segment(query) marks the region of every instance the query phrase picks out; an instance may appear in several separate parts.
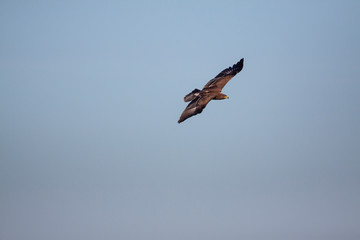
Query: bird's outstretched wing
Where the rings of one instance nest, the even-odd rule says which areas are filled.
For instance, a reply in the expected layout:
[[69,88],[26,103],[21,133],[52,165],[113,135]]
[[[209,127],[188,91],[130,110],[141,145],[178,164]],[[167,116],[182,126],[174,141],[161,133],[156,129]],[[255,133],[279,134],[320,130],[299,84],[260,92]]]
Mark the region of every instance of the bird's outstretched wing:
[[200,96],[193,100],[188,104],[186,108],[181,115],[179,120],[178,121],[179,124],[188,118],[200,113],[201,113],[206,106],[210,101],[216,94],[217,93],[208,93],[208,94]]
[[244,61],[243,57],[242,59],[231,67],[225,69],[219,73],[216,77],[212,79],[204,86],[203,90],[208,89],[218,89],[220,92],[230,79],[231,79],[238,73],[242,70]]

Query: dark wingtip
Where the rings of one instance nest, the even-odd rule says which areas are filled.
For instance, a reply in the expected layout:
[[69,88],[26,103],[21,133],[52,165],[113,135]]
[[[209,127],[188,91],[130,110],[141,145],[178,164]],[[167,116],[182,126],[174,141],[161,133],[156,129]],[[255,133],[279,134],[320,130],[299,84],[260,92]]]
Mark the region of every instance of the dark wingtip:
[[242,70],[243,68],[244,59],[243,57],[240,61],[233,66],[233,69],[235,73],[236,74]]
[[243,66],[244,58],[243,58],[235,64],[231,67],[231,66],[225,69],[216,76],[215,78],[225,76],[231,75],[234,76],[238,73],[243,69]]

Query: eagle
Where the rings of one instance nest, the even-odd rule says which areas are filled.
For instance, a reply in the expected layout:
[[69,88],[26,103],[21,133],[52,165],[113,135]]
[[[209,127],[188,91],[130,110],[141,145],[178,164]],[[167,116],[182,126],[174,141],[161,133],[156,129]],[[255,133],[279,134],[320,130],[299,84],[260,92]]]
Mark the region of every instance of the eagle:
[[231,67],[229,67],[220,72],[216,77],[212,79],[204,86],[202,90],[195,89],[184,97],[184,102],[190,102],[185,109],[181,115],[177,123],[180,123],[193,116],[202,112],[203,110],[211,100],[219,100],[228,99],[229,97],[221,92],[223,88],[227,83],[231,79],[238,73],[242,70],[244,62],[244,58],[243,58]]

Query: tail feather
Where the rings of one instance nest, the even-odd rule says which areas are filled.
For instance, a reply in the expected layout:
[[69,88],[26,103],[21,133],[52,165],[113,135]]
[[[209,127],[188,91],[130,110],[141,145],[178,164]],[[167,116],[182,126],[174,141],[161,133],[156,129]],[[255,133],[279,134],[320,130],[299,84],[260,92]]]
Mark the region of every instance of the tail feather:
[[200,90],[198,89],[194,89],[191,93],[187,94],[184,98],[184,101],[187,102],[191,101],[198,97],[199,95]]

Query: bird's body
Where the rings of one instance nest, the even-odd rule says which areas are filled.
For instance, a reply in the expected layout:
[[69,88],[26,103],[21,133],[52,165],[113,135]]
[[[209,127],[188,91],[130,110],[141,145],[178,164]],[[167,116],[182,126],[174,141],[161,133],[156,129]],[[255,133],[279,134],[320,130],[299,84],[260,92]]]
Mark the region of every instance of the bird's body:
[[184,97],[184,102],[190,102],[186,108],[183,112],[178,121],[179,124],[188,118],[197,114],[201,113],[208,103],[212,100],[219,100],[226,99],[229,97],[221,92],[223,88],[231,78],[233,78],[236,74],[242,70],[243,66],[244,59],[242,59],[231,67],[225,69],[221,72],[214,78],[209,81],[203,88],[203,90],[195,89]]

